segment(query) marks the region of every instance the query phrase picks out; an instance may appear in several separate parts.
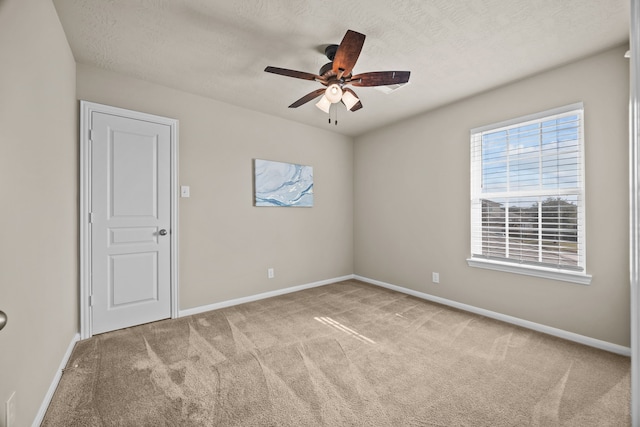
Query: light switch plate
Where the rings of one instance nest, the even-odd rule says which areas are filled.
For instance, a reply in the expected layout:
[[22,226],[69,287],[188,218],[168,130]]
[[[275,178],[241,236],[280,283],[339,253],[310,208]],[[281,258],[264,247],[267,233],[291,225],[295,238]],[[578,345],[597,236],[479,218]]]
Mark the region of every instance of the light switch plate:
[[181,186],[181,197],[186,198],[190,197],[190,187],[188,186]]

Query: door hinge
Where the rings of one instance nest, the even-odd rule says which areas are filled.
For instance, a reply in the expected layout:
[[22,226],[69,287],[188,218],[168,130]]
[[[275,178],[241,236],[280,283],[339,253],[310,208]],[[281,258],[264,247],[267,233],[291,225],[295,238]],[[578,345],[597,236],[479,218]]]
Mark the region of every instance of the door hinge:
[[93,305],[93,297],[91,294],[89,297],[89,306],[92,307]]
[[93,133],[92,129],[89,129],[88,132],[88,137],[89,141],[92,141],[93,137]]
[[90,224],[93,223],[93,218],[94,220],[93,214],[91,211],[89,214],[89,222]]

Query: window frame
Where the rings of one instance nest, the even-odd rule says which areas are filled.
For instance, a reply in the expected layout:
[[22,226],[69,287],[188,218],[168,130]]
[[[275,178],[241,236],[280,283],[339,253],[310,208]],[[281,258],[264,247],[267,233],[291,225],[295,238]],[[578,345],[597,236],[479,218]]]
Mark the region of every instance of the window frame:
[[[475,128],[470,130],[470,170],[471,174],[470,191],[470,255],[467,260],[468,265],[472,267],[488,269],[564,281],[587,285],[591,283],[592,276],[586,273],[586,262],[585,165],[584,104],[580,102],[564,106]],[[508,128],[524,127],[532,122],[541,122],[551,119],[556,116],[574,113],[579,113],[579,121],[578,164],[580,169],[577,175],[580,181],[579,187],[578,226],[577,240],[581,248],[578,264],[581,270],[528,263],[523,263],[480,256],[474,256],[482,246],[481,238],[477,239],[477,233],[482,231],[482,206],[480,201],[483,195],[481,186],[483,169],[482,162],[476,157],[481,154],[478,146],[482,147],[482,134]],[[559,195],[550,190],[541,197],[552,197]]]

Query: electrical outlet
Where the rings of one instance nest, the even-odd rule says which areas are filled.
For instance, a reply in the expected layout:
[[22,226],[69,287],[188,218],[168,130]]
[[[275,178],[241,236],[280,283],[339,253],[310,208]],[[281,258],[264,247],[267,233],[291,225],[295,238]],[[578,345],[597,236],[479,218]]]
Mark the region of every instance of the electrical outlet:
[[14,427],[16,422],[16,405],[15,390],[6,402],[5,407],[5,427]]
[[275,277],[275,275],[274,268],[268,268],[268,278],[271,279]]
[[433,283],[439,283],[439,273],[437,272],[432,272],[432,279]]

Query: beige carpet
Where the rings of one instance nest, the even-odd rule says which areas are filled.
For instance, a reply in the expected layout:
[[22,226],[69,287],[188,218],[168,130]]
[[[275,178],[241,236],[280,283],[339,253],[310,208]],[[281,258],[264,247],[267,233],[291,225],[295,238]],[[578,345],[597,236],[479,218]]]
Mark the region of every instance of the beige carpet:
[[77,344],[42,424],[46,426],[491,426],[625,426],[630,424],[630,359],[600,351],[356,281],[349,281],[174,320],[164,321],[100,335]]

